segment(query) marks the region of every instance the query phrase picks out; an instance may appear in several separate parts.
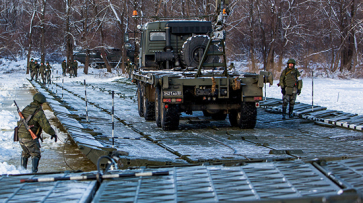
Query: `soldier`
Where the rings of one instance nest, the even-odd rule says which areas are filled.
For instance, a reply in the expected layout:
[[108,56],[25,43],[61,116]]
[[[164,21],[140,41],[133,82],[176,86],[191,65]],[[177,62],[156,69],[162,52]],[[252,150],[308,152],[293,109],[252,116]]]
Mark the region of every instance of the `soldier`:
[[235,68],[234,63],[230,63],[230,66],[228,68],[229,71],[235,70]]
[[42,79],[44,84],[46,83],[45,73],[46,67],[42,61],[39,69],[39,73]]
[[70,77],[73,76],[73,77],[77,77],[77,74],[78,64],[76,60],[75,59],[72,63],[71,61],[70,68]]
[[63,60],[62,65],[62,70],[63,72],[62,71],[63,76],[66,76],[67,66],[66,60]]
[[37,60],[35,60],[33,65],[32,72],[32,78],[31,76],[32,80],[35,75],[35,79],[37,82],[38,78],[38,74],[39,68],[40,68]]
[[126,64],[127,62],[126,66],[127,64],[126,69],[126,70],[129,76],[129,79],[131,79],[131,75],[133,70],[133,65],[128,57]]
[[72,63],[74,70],[74,74],[76,78],[77,76],[78,64],[76,60],[74,60],[74,62]]
[[52,67],[50,66],[48,60],[46,64],[46,66],[47,64],[45,73],[46,77],[46,83],[50,84],[51,82],[51,71]]
[[289,103],[289,117],[292,118],[293,116],[293,110],[296,98],[296,94],[300,95],[302,87],[302,81],[300,77],[300,73],[299,72],[295,66],[296,63],[294,59],[289,59],[287,63],[287,68],[284,69],[281,74],[280,79],[281,92],[283,95],[283,101],[282,110],[283,108],[282,116],[283,120],[287,118],[285,116],[287,108],[287,104]]
[[31,119],[27,122],[32,131],[36,134],[38,138],[33,139],[31,135],[27,130],[24,125],[21,125],[22,121],[18,121],[18,126],[20,126],[18,132],[19,138],[19,142],[23,150],[21,157],[21,166],[27,170],[27,163],[30,156],[32,159],[32,172],[37,174],[39,162],[41,157],[39,138],[42,131],[43,130],[50,135],[51,135],[51,139],[55,138],[55,143],[57,140],[57,136],[53,128],[51,127],[49,122],[46,117],[42,108],[42,104],[46,102],[45,96],[40,93],[36,93],[33,98],[33,102],[32,102],[27,106],[23,109],[22,113],[25,118],[27,118],[31,115],[33,115]]
[[27,68],[29,69],[30,73],[31,80],[30,78],[31,82],[33,80],[33,76],[32,72],[33,74],[33,69],[32,69],[34,65],[34,60],[32,57],[29,63]]

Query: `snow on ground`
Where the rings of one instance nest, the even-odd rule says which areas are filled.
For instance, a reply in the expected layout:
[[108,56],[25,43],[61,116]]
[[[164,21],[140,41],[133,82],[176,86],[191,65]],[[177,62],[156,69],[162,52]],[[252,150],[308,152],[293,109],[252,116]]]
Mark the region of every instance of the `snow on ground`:
[[[20,159],[21,148],[18,143],[13,143],[13,129],[16,125],[16,121],[18,120],[18,116],[11,101],[18,97],[13,93],[20,89],[29,82],[25,79],[30,77],[25,75],[26,60],[21,60],[17,62],[0,59],[0,148],[0,174],[13,174],[31,172],[19,168],[13,165],[9,165],[6,161],[9,157],[16,157]],[[340,79],[318,78],[314,78],[314,105],[319,105],[327,107],[330,109],[338,110],[363,115],[363,108],[360,104],[363,97],[361,93],[363,89],[363,79],[352,79],[346,80]],[[120,77],[117,73],[107,73],[105,69],[95,69],[89,68],[89,75],[85,75],[81,69],[78,69],[78,78],[64,78],[65,81],[81,81],[94,82],[101,81],[103,82],[112,81]],[[297,99],[298,102],[312,104],[312,78],[305,78],[301,95]],[[275,80],[273,85],[270,88],[267,84],[267,97],[281,98],[281,89],[276,85],[279,81]],[[42,150],[49,150],[56,147],[63,146],[62,142],[53,143],[55,142],[49,139],[49,135],[45,135],[46,139],[42,145]],[[51,64],[53,68],[53,76],[61,75],[61,64]],[[53,126],[61,140],[65,139],[67,135],[61,133],[60,130]],[[53,113],[49,111],[45,111],[48,118],[55,117]],[[26,104],[19,108],[24,108]]]
[[[318,78],[314,78],[313,81],[314,85],[312,85],[312,78],[303,78],[303,84],[302,93],[298,96],[296,101],[301,103],[312,104],[312,98],[314,105],[324,106],[332,110],[336,110],[363,115],[363,107],[361,104],[361,100],[363,97],[363,79],[352,79],[346,80],[340,79]],[[267,88],[267,97],[278,98],[282,98],[281,88],[277,86],[278,81],[276,79],[273,86]],[[312,86],[314,86],[314,91],[312,95]]]

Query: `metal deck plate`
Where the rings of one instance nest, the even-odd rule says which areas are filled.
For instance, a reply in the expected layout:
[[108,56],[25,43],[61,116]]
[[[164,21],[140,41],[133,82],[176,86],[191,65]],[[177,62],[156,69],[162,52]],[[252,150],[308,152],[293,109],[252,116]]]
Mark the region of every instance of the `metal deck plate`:
[[[325,196],[336,195],[340,188],[323,175],[310,164],[307,164],[300,161],[294,161],[290,162],[281,162],[249,164],[241,167],[204,166],[158,169],[159,170],[169,170],[170,176],[128,178],[111,180],[104,181],[97,193],[94,200],[96,202],[109,202],[113,200],[120,202],[202,202],[235,201],[250,201],[255,200],[278,199]],[[156,170],[148,169],[144,171],[158,171]]]
[[325,170],[348,186],[348,187],[356,189],[361,194],[363,194],[363,158],[360,158],[356,159],[352,159],[337,161],[331,162],[327,162],[327,165],[322,166]]
[[97,181],[69,181],[47,182],[20,183],[20,179],[37,178],[51,177],[68,176],[63,174],[54,174],[50,175],[43,175],[35,176],[31,175],[23,176],[0,176],[0,202],[17,202],[21,203],[26,202],[89,202],[91,199],[93,194],[96,189],[96,185]]

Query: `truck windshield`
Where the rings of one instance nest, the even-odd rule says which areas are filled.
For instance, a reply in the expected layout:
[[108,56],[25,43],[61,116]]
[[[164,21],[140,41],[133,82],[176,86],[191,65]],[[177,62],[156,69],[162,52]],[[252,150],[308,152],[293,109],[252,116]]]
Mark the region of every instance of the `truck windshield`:
[[165,41],[166,39],[166,37],[165,32],[150,32],[150,41]]

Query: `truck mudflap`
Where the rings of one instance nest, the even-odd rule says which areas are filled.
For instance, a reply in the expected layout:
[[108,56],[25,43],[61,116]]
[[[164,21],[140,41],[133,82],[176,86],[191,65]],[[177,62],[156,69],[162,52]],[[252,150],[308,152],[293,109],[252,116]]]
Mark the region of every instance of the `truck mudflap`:
[[260,71],[259,77],[258,80],[258,87],[263,87],[265,83],[269,83],[271,87],[272,84],[273,86],[273,76],[271,72],[267,71]]

